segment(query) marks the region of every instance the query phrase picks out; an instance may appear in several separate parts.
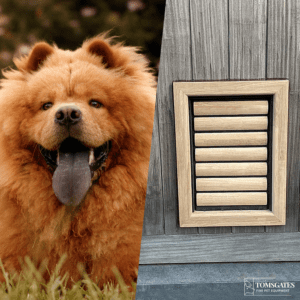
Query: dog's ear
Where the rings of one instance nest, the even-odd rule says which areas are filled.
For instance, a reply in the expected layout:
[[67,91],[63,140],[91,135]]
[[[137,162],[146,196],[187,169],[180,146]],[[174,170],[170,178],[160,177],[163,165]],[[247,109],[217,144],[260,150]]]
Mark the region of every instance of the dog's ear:
[[91,42],[87,49],[88,52],[95,55],[102,57],[102,63],[105,64],[106,68],[113,68],[115,67],[115,63],[114,54],[109,44],[104,41],[99,39],[95,39],[95,40]]
[[14,60],[15,63],[19,70],[24,70],[28,72],[37,70],[47,58],[49,56],[54,52],[54,49],[50,45],[45,42],[38,42],[33,48],[27,57],[25,57],[18,59]]

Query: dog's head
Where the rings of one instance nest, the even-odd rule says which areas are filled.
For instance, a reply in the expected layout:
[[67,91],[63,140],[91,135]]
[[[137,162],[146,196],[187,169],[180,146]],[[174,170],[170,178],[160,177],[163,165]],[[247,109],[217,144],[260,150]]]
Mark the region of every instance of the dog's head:
[[142,56],[133,49],[119,45],[111,45],[110,41],[102,37],[98,37],[85,42],[82,47],[75,51],[64,51],[43,42],[36,44],[27,57],[22,58],[15,61],[19,70],[18,74],[11,72],[6,75],[11,81],[18,77],[22,82],[15,93],[13,102],[21,101],[14,117],[9,116],[3,127],[12,133],[12,120],[20,119],[18,127],[23,145],[36,145],[53,174],[52,186],[59,201],[68,206],[77,206],[81,203],[90,187],[99,177],[106,165],[113,164],[121,152],[134,147],[135,134],[142,137],[142,132],[151,131],[150,123],[144,120],[145,112],[153,113],[153,102],[144,98],[140,100],[143,94],[148,95],[153,86],[153,77],[145,68],[146,64]]

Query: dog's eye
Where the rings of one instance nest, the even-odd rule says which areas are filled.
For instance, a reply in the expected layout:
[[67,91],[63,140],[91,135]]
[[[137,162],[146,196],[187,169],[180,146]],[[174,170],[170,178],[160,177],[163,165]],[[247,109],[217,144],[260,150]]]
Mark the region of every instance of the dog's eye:
[[89,101],[89,105],[95,108],[99,108],[103,106],[99,101],[93,99]]
[[53,105],[53,103],[51,102],[46,102],[48,103],[44,103],[41,108],[42,110],[46,110],[50,109]]

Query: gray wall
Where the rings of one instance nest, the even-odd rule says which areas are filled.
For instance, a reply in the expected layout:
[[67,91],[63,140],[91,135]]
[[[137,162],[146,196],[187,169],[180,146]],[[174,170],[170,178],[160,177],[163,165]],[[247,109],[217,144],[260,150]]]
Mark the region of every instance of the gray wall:
[[[300,154],[299,121],[300,102],[299,97],[300,73],[300,1],[292,0],[167,0],[165,14],[154,127],[148,183],[140,264],[163,263],[186,263],[228,261],[270,261],[299,260],[299,210]],[[287,205],[287,222],[285,226],[262,227],[183,228],[179,228],[178,217],[177,180],[172,82],[176,80],[248,80],[250,79],[259,80],[274,79],[286,79],[290,80],[288,152]]]

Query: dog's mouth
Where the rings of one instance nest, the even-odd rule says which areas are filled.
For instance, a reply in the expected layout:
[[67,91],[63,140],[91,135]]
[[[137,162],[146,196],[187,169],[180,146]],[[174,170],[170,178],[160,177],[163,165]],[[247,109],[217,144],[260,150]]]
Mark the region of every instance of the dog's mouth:
[[47,164],[53,172],[52,186],[55,194],[60,202],[68,206],[78,206],[82,201],[93,182],[99,178],[100,171],[105,167],[105,162],[108,156],[111,146],[111,142],[109,141],[96,148],[91,148],[87,147],[77,140],[73,138],[66,138],[61,144],[58,150],[52,151],[46,149],[39,145],[39,149]]

